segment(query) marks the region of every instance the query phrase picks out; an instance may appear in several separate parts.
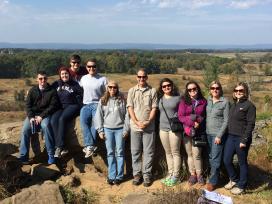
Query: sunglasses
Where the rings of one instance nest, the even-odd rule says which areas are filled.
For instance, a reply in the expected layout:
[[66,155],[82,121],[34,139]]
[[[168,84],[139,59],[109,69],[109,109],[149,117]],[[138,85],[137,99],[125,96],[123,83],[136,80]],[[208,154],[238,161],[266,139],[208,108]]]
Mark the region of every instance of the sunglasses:
[[173,86],[170,84],[165,84],[167,85],[163,85],[162,88],[171,87]]
[[108,86],[109,89],[117,89],[117,86]]
[[137,76],[137,78],[142,79],[146,79],[147,76]]
[[218,87],[210,87],[210,90],[220,90],[220,88]]
[[187,88],[188,92],[197,91],[197,88],[190,88],[192,89],[188,89]]
[[47,77],[41,77],[39,78],[37,79],[41,81],[43,80],[47,80]]
[[80,61],[71,61],[72,64],[80,64]]
[[244,93],[244,89],[234,89],[234,92],[237,93],[237,92]]
[[87,68],[96,68],[96,65],[87,65]]

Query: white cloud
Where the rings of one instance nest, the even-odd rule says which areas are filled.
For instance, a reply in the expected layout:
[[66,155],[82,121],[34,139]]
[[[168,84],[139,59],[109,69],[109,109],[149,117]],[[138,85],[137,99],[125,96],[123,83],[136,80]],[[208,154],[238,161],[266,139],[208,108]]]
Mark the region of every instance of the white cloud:
[[5,12],[5,10],[7,7],[9,3],[9,1],[7,0],[0,0],[0,12]]
[[257,5],[260,2],[256,0],[248,0],[246,1],[231,1],[230,3],[230,7],[236,8],[237,9],[247,9]]

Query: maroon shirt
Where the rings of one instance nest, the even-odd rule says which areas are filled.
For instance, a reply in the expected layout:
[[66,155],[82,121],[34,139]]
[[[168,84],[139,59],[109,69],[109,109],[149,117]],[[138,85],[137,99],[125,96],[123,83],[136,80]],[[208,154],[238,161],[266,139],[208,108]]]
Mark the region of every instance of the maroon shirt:
[[80,66],[78,72],[74,72],[70,67],[69,70],[70,74],[73,80],[78,81],[80,81],[81,77],[87,74],[88,74],[88,72],[86,68],[81,66],[81,68]]

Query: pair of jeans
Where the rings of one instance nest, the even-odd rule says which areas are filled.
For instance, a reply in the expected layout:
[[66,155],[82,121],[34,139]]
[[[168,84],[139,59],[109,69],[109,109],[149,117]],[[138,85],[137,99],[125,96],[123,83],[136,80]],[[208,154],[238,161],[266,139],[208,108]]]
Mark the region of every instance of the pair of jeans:
[[124,145],[123,132],[123,128],[119,128],[115,129],[104,128],[104,131],[106,139],[105,142],[107,151],[108,171],[108,178],[112,180],[119,179],[117,180],[122,180],[124,175]]
[[211,185],[216,185],[218,182],[218,180],[220,172],[220,168],[222,157],[223,147],[224,147],[222,139],[220,144],[216,144],[214,143],[216,136],[216,135],[207,134],[208,146],[209,161],[210,167],[211,168],[210,171],[209,183],[213,184]]
[[95,126],[94,128],[94,122],[93,122],[97,108],[98,104],[96,103],[91,103],[83,106],[80,111],[80,123],[82,131],[84,142],[84,146],[94,146],[96,143],[97,138]]
[[50,123],[53,130],[55,141],[55,146],[61,148],[65,147],[64,146],[64,138],[65,136],[68,123],[72,121],[75,117],[79,115],[80,110],[80,106],[76,104],[70,104],[72,105],[68,105],[63,109],[61,109],[54,113],[51,118]]
[[[226,143],[224,149],[224,163],[228,173],[230,180],[236,182],[238,187],[244,190],[247,184],[248,170],[248,164],[247,160],[248,152],[253,138],[249,138],[248,143],[247,141],[246,147],[240,148],[240,141],[241,137],[239,136],[229,134],[227,138]],[[239,179],[233,165],[233,157],[235,153],[237,154],[240,171],[240,174]]]
[[[23,127],[21,134],[20,149],[20,158],[25,161],[27,161],[29,158],[29,154],[30,142],[34,140],[30,137],[36,137],[36,134],[32,134],[31,131],[31,126],[29,118],[26,118],[24,122]],[[50,117],[46,117],[48,118],[44,118],[41,123],[41,130],[45,138],[46,149],[49,156],[53,156],[54,154],[54,139],[50,125]],[[33,150],[35,154],[35,150],[39,147],[35,147],[40,143],[35,142],[37,143],[36,144],[34,149]],[[37,140],[39,139],[37,138],[36,138]],[[32,147],[33,149],[33,144]]]
[[[153,131],[148,131],[150,132],[144,131],[137,131],[131,130],[131,148],[132,160],[133,176],[137,175],[141,175],[141,172],[143,173],[144,180],[146,178],[151,178],[152,176],[152,165],[154,157],[155,149],[155,135]],[[143,165],[142,162],[142,152],[143,154]],[[143,167],[142,171],[141,170]]]

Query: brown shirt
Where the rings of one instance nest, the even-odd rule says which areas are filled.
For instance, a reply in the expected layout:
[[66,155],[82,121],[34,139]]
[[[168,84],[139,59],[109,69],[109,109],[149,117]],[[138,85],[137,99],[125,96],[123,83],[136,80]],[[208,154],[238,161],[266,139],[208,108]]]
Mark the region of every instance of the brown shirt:
[[[157,108],[157,98],[156,89],[148,85],[144,88],[141,88],[137,85],[128,90],[127,104],[127,107],[132,107],[134,110],[135,115],[138,121],[148,121],[149,119],[150,113],[153,108]],[[155,127],[155,126],[154,119],[152,122],[151,120],[149,126],[145,128],[144,131],[153,131]],[[131,129],[135,131],[143,131],[143,130],[138,128],[136,124],[131,119],[130,121]]]

